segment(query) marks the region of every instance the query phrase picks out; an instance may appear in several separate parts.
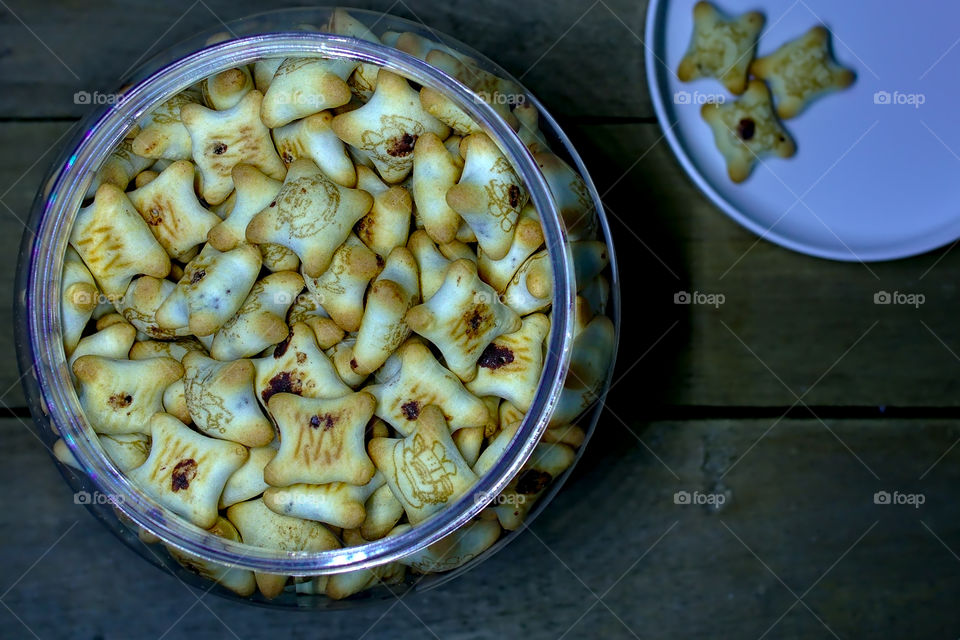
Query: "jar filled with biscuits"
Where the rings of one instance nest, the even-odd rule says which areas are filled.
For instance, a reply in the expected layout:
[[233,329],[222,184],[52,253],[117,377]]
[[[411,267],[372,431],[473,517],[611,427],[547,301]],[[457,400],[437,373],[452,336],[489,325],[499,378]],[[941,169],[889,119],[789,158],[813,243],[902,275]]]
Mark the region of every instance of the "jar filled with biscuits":
[[467,46],[405,19],[350,9],[270,11],[176,46],[134,74],[112,103],[91,114],[81,135],[65,146],[38,195],[25,234],[18,275],[19,357],[37,434],[50,448],[79,501],[144,558],[191,583],[228,597],[281,607],[326,608],[431,588],[469,569],[512,540],[545,507],[567,478],[598,422],[617,347],[619,292],[612,243],[599,196],[573,146],[541,104],[509,74]]

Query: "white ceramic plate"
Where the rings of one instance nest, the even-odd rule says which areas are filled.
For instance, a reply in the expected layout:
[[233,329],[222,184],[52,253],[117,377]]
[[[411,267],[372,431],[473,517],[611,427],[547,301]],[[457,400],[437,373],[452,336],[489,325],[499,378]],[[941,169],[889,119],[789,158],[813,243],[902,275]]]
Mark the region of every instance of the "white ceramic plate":
[[960,238],[960,84],[956,72],[960,62],[960,3],[892,0],[841,3],[836,0],[717,0],[716,6],[731,15],[758,9],[767,19],[759,41],[758,55],[765,55],[819,23],[831,30],[834,55],[839,63],[856,71],[857,79],[850,88],[823,96],[785,125],[797,143],[797,154],[789,160],[771,156],[758,163],[750,177],[740,185],[731,183],[709,127],[698,114],[704,99],[734,99],[717,80],[705,78],[682,84],[674,73],[688,45],[693,26],[692,11],[695,0],[651,0],[644,37],[647,44],[646,69],[654,107],[671,147],[692,179],[727,214],[763,238],[803,253],[839,260],[866,261],[901,258],[933,249]]

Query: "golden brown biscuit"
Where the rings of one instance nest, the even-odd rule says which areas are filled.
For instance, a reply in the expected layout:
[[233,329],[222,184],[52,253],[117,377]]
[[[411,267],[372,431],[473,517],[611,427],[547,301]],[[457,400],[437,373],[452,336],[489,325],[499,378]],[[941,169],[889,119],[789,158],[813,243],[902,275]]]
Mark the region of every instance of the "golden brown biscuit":
[[263,97],[259,91],[253,90],[248,93],[232,108],[222,111],[213,111],[199,104],[187,103],[181,109],[181,119],[189,132],[192,142],[192,157],[199,171],[200,185],[199,191],[206,202],[212,205],[221,203],[233,192],[232,170],[237,164],[244,163],[254,166],[270,177],[276,179],[283,179],[285,172],[285,167],[277,154],[267,127],[260,119],[260,107]]
[[134,276],[141,274],[162,278],[170,272],[170,259],[124,192],[114,185],[105,183],[98,189],[93,204],[79,210],[70,237],[70,242],[94,277],[103,293],[117,300],[123,295]]
[[268,242],[282,245],[295,252],[302,262],[304,275],[318,278],[328,267],[335,251],[347,238],[353,225],[369,211],[374,199],[365,191],[344,187],[333,182],[310,160],[300,158],[291,165],[284,183],[274,201],[253,217],[246,229],[246,240],[256,243]]
[[413,433],[403,439],[373,438],[368,445],[370,456],[379,470],[383,472],[388,484],[396,497],[402,504],[411,523],[416,524],[423,521],[463,495],[476,483],[477,478],[463,459],[451,436],[449,428],[439,407],[428,405],[422,409]]
[[467,260],[458,260],[449,267],[443,284],[428,301],[411,309],[406,316],[407,323],[412,330],[430,340],[442,353],[449,369],[465,382],[475,378],[477,360],[490,342],[498,336],[518,330],[521,324],[520,318],[513,310],[501,303],[496,292],[478,277],[475,264]]
[[142,465],[128,472],[129,479],[157,502],[201,528],[210,528],[218,519],[217,504],[224,485],[231,474],[245,462],[248,456],[247,449],[239,444],[206,437],[193,431],[168,413],[156,413],[149,422],[152,441],[150,455]]
[[313,58],[286,58],[278,67],[263,98],[263,105],[260,114],[264,123],[271,128],[280,127],[297,119],[345,104],[350,101],[351,93],[345,81],[357,65],[356,61]]
[[255,369],[251,361],[242,359],[228,362],[221,362],[208,357],[198,351],[191,351],[183,357],[185,399],[189,414],[199,431],[214,438],[234,441],[249,447],[262,447],[272,441],[274,436],[273,426],[262,413],[254,396],[254,385]]
[[378,75],[376,90],[368,102],[358,109],[335,116],[332,125],[334,130],[344,142],[367,153],[383,179],[388,183],[395,184],[407,177],[413,167],[413,151],[417,138],[427,132],[431,132],[444,139],[449,133],[449,128],[424,110],[421,105],[418,93],[411,88],[405,79],[382,68]]
[[716,145],[725,159],[729,177],[735,182],[742,182],[748,177],[756,162],[766,155],[772,154],[784,158],[791,157],[796,151],[795,143],[776,119],[767,86],[761,80],[751,80],[741,99],[723,104],[711,103],[703,105],[701,112],[703,118],[712,128]]
[[165,169],[157,178],[129,193],[128,197],[158,241],[172,258],[186,263],[197,253],[197,247],[206,240],[208,231],[221,222],[220,218],[200,205],[194,191],[194,165],[186,160],[175,162]]
[[264,479],[273,486],[287,486],[298,483],[319,484],[342,482],[360,485],[367,484],[376,472],[366,452],[364,438],[366,424],[373,415],[376,403],[375,398],[367,393],[359,392],[332,399],[308,398],[286,393],[275,394],[269,400],[268,409],[280,432],[280,447],[277,454],[264,468]]
[[162,410],[161,402],[164,390],[183,375],[183,367],[175,360],[168,358],[155,358],[137,361],[114,359],[93,355],[88,355],[77,359],[73,364],[72,369],[78,381],[77,387],[78,397],[87,419],[96,432],[104,434],[149,433],[148,422],[153,415]]
[[751,73],[768,83],[775,99],[777,115],[783,119],[795,117],[812,101],[825,93],[846,88],[854,82],[855,76],[853,72],[837,64],[830,55],[830,33],[824,26],[817,25],[798,38],[783,45],[770,55],[754,60],[750,67]]
[[754,10],[729,21],[709,2],[701,1],[693,7],[694,29],[688,49],[678,68],[677,75],[680,80],[685,82],[702,77],[716,77],[734,94],[742,94],[747,86],[747,70],[755,54],[757,40],[764,24],[764,16]]

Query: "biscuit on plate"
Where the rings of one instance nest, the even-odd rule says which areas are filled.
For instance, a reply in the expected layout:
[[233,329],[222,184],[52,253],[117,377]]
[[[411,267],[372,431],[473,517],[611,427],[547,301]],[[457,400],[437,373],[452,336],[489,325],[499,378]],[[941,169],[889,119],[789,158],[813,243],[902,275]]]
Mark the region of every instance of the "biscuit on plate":
[[738,95],[743,93],[747,86],[748,68],[755,55],[757,41],[765,21],[764,16],[756,11],[748,12],[728,21],[710,2],[700,1],[693,7],[694,29],[688,49],[678,67],[677,77],[685,82],[704,77],[717,77],[730,92]]

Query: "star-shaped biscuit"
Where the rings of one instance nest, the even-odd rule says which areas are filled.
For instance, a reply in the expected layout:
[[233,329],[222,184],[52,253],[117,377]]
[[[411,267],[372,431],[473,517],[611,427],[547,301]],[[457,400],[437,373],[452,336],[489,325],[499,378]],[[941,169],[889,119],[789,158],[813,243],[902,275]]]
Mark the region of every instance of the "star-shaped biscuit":
[[277,154],[268,128],[260,119],[260,108],[263,97],[259,91],[253,90],[248,93],[232,108],[222,111],[215,111],[198,104],[188,103],[181,108],[181,119],[189,132],[192,142],[192,157],[200,172],[200,192],[205,201],[212,205],[221,203],[233,192],[232,170],[237,164],[244,163],[254,166],[271,178],[282,179],[285,173],[285,167]]
[[306,158],[315,162],[325,175],[338,184],[352,188],[356,186],[356,171],[344,144],[333,131],[331,125],[334,115],[328,111],[321,111],[273,130],[274,142],[282,160],[288,167],[297,159]]
[[297,119],[345,104],[351,99],[351,92],[345,81],[358,63],[354,61],[313,58],[287,58],[278,67],[264,96],[261,114],[264,123],[271,128],[280,127]]
[[286,317],[288,310],[304,287],[302,276],[292,271],[281,271],[267,276],[255,283],[251,291],[236,314],[217,331],[210,349],[211,356],[219,360],[232,360],[251,357],[258,354],[268,346],[277,344],[287,336],[288,332]]
[[[501,534],[501,527],[496,520],[479,519],[468,523],[442,539],[416,552],[404,556],[398,561],[425,574],[439,572],[450,571],[464,565],[484,552],[498,540]],[[411,525],[401,525],[392,530],[391,535],[398,535]]]
[[291,328],[288,337],[277,345],[269,355],[253,360],[257,372],[256,381],[256,390],[259,401],[266,407],[272,395],[279,393],[289,393],[318,398],[334,398],[349,394],[352,390],[340,379],[328,357],[319,348],[311,328],[303,323],[296,323]]
[[410,522],[414,525],[425,520],[462,496],[476,483],[477,477],[463,459],[452,439],[449,428],[440,409],[434,405],[427,405],[421,412],[413,433],[403,439],[373,438],[368,445],[368,450],[375,465],[384,475],[395,496],[403,505]]
[[358,237],[382,259],[386,259],[394,248],[404,245],[408,238],[413,207],[412,199],[408,190],[401,185],[388,186],[384,184],[372,169],[362,166],[357,168],[358,186],[375,197],[370,212],[356,224],[355,231]]
[[496,396],[506,399],[522,411],[527,411],[532,403],[541,374],[543,363],[544,342],[550,330],[550,321],[546,315],[537,313],[526,316],[519,331],[500,336],[490,343],[479,358],[477,377],[466,385],[470,392],[478,396]]
[[363,485],[338,482],[323,484],[296,484],[286,487],[269,487],[264,491],[263,500],[270,509],[282,514],[326,523],[330,525],[347,529],[355,529],[362,524],[366,516],[364,502],[379,488],[386,485],[382,474],[375,474],[371,480]]
[[264,480],[274,486],[287,486],[298,483],[317,484],[340,482],[362,485],[370,481],[376,471],[365,449],[365,427],[375,411],[376,399],[368,393],[359,392],[332,399],[310,398],[284,393],[273,395],[268,403],[268,410],[276,422],[280,435],[280,447],[277,454],[264,468]]
[[405,342],[387,362],[378,374],[379,383],[368,386],[364,390],[378,398],[376,415],[386,421],[403,435],[410,435],[423,408],[429,405],[438,405],[452,429],[485,425],[488,418],[488,410],[480,399],[465,389],[460,380],[436,360],[428,347],[417,339],[412,339]]
[[156,413],[162,410],[162,397],[165,389],[183,375],[183,368],[178,361],[168,358],[155,358],[138,361],[114,359],[88,354],[74,361],[72,369],[77,381],[77,394],[86,418],[97,433],[114,434],[149,432],[148,421]]
[[783,45],[770,55],[754,60],[750,67],[752,74],[768,83],[775,99],[777,115],[784,119],[795,117],[814,99],[825,93],[845,88],[853,83],[855,76],[851,70],[842,67],[833,60],[830,53],[830,33],[824,26],[817,25],[798,38]]
[[476,363],[481,354],[490,342],[498,336],[518,330],[521,325],[521,319],[513,310],[501,303],[496,292],[478,277],[475,265],[468,260],[458,260],[450,265],[442,285],[427,302],[412,308],[407,312],[406,321],[411,329],[429,340],[440,349],[449,369],[464,381],[472,380],[476,374]]
[[511,280],[524,262],[543,245],[544,239],[539,217],[532,204],[528,203],[521,212],[512,243],[508,252],[504,257],[498,260],[491,260],[482,249],[478,250],[477,255],[478,273],[483,280],[499,292],[504,292]]
[[[244,543],[259,547],[292,552],[304,551],[317,552],[340,548],[340,544],[334,534],[320,523],[278,514],[266,507],[262,499],[255,499],[230,506],[227,511],[227,517],[235,526],[240,533]],[[281,593],[288,579],[288,576],[260,573],[256,573],[255,578],[261,593],[267,598],[274,598]]]
[[154,237],[150,230],[125,193],[119,188],[111,184],[103,184],[97,191],[94,203],[79,210],[70,237],[70,242],[94,277],[103,293],[119,300],[135,275],[144,274],[160,278],[166,277],[170,270],[170,258]]
[[143,464],[127,474],[130,480],[156,501],[201,528],[209,528],[215,524],[218,516],[217,504],[224,485],[231,474],[245,462],[248,456],[247,449],[239,444],[207,437],[195,432],[169,414],[156,413],[150,421],[152,443],[150,455]]
[[728,21],[710,2],[701,1],[693,7],[694,29],[688,49],[678,68],[677,75],[680,80],[686,82],[702,77],[714,77],[720,79],[726,88],[734,94],[741,94],[747,86],[747,70],[755,54],[757,40],[764,23],[763,14],[753,11]]
[[413,165],[413,151],[417,138],[430,131],[443,139],[449,134],[449,128],[424,110],[420,103],[419,94],[411,88],[405,79],[382,68],[379,73],[375,92],[368,102],[358,109],[338,115],[333,119],[332,126],[337,135],[345,142],[367,153],[383,179],[390,184],[401,182],[410,172]]
[[183,357],[185,399],[189,414],[198,430],[211,437],[237,442],[249,447],[258,447],[267,445],[274,437],[273,427],[261,411],[254,395],[254,383],[255,369],[251,361],[243,359],[224,362],[212,359],[197,351],[192,351]]
[[500,259],[506,255],[512,242],[519,215],[528,198],[527,191],[509,163],[491,139],[485,134],[474,134],[464,138],[460,146],[465,158],[465,163],[459,182],[446,191],[446,203],[461,216],[476,236],[479,246],[493,259]]
[[294,251],[301,260],[304,274],[309,277],[319,277],[328,267],[335,251],[347,238],[354,224],[368,212],[373,202],[372,196],[365,191],[344,187],[333,182],[310,160],[300,159],[293,163],[275,200],[253,217],[246,229],[246,240],[256,243],[268,242],[282,245]]
[[[215,582],[243,597],[247,597],[253,594],[257,588],[253,572],[206,560],[178,549],[172,545],[165,545],[166,549],[175,560],[190,571]],[[214,526],[207,530],[214,535],[237,542],[242,542],[239,533],[230,521],[220,515]]]
[[187,104],[198,104],[202,96],[195,90],[189,89],[175,95],[151,111],[141,122],[141,130],[132,141],[132,151],[142,157],[172,160],[182,160],[191,159],[192,147],[190,135],[180,118],[181,107]]
[[200,205],[194,191],[194,165],[186,160],[175,162],[165,169],[152,181],[128,194],[131,201],[161,245],[172,258],[185,262],[194,257],[198,245],[205,241],[209,230],[222,222],[220,218]]
[[701,112],[702,117],[712,128],[716,145],[725,159],[729,177],[734,182],[743,182],[749,175],[758,159],[770,154],[785,158],[793,156],[797,147],[786,131],[780,124],[774,112],[768,88],[761,80],[751,80],[746,91],[738,100],[722,104],[710,103],[703,105]]
[[238,311],[255,283],[261,267],[261,255],[258,249],[250,245],[241,245],[231,251],[220,252],[207,243],[203,249],[184,269],[184,274],[169,297],[156,312],[156,319],[161,328],[170,330],[188,325],[191,333],[199,337],[212,335]]
[[451,261],[443,255],[429,235],[423,230],[417,230],[410,236],[407,245],[417,262],[420,281],[422,299],[427,302],[442,284]]

